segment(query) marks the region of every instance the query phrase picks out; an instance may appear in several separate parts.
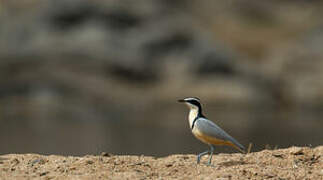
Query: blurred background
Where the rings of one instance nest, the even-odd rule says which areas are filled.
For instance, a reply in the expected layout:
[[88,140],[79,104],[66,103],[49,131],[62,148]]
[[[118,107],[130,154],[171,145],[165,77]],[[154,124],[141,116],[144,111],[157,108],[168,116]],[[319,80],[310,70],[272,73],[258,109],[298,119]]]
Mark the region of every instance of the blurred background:
[[[188,109],[182,104],[176,103],[178,99],[190,96],[198,97],[202,100],[205,115],[214,121],[245,146],[250,143],[254,144],[252,151],[262,150],[266,146],[282,148],[292,146],[313,146],[322,145],[323,135],[323,20],[323,3],[319,1],[295,1],[291,0],[277,1],[237,0],[224,1],[202,0],[198,1],[182,0],[78,0],[0,0],[0,154],[11,153],[32,153],[74,155],[97,154],[103,151],[114,154],[139,154],[159,156],[180,153],[197,153],[209,148],[194,138],[190,131],[187,119]],[[220,147],[215,150],[219,152],[236,152],[232,149]]]

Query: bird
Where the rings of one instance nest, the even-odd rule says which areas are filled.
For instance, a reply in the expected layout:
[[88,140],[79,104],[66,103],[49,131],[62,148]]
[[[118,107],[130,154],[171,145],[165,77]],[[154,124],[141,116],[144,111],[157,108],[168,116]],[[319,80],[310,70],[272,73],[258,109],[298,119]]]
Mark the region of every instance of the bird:
[[199,164],[202,156],[207,154],[211,154],[208,161],[208,165],[211,165],[212,157],[214,151],[215,145],[223,145],[230,146],[244,153],[245,148],[241,144],[222,129],[212,121],[206,118],[202,113],[202,107],[199,98],[195,97],[189,97],[182,99],[178,100],[178,102],[184,103],[190,108],[188,119],[191,130],[194,136],[199,140],[208,145],[209,145],[210,149],[197,155],[197,164]]

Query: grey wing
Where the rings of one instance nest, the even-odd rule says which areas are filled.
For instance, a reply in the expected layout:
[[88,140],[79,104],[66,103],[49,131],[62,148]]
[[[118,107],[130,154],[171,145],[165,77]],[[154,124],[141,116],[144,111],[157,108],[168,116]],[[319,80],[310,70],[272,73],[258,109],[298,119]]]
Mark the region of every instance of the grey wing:
[[228,134],[218,126],[216,124],[211,121],[204,118],[199,118],[196,122],[195,126],[202,132],[207,135],[219,139],[232,142],[234,144],[242,150],[244,150],[244,147],[236,140]]

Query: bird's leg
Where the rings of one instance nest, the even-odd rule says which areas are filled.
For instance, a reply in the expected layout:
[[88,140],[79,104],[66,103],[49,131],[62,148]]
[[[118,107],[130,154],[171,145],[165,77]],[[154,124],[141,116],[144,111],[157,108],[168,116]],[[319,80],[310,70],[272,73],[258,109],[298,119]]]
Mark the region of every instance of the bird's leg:
[[209,149],[208,151],[203,152],[199,154],[198,153],[197,160],[197,164],[201,163],[200,162],[201,157],[209,153]]
[[211,165],[212,157],[214,150],[214,146],[212,145],[210,145],[210,157],[208,163],[208,165]]

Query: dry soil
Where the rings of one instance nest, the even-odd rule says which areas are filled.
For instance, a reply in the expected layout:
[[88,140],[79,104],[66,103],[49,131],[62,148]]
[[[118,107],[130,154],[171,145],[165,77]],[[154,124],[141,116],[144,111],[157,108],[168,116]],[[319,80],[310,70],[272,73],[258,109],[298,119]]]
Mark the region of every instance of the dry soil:
[[171,155],[166,157],[158,158],[146,156],[112,155],[104,152],[100,155],[88,155],[81,157],[52,155],[26,154],[8,154],[0,156],[0,179],[216,179],[220,180],[235,179],[303,179],[323,180],[323,145],[315,148],[303,147],[292,147],[287,149],[269,150],[245,154],[218,154],[214,156],[211,167],[206,165],[207,157],[203,158],[201,164],[196,165],[196,155]]

